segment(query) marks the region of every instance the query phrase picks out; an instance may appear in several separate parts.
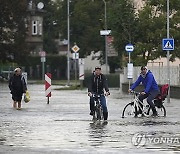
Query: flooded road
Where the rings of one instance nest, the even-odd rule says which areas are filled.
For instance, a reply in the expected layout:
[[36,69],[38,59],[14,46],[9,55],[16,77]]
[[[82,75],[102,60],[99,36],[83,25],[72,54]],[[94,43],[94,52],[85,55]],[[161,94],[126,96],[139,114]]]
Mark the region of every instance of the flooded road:
[[[89,114],[89,100],[86,89],[81,91],[80,90],[70,91],[60,91],[52,90],[52,96],[50,99],[50,103],[48,106],[44,90],[44,85],[28,85],[29,90],[31,97],[31,101],[27,105],[24,101],[22,105],[23,109],[19,111],[12,108],[11,96],[7,85],[0,83],[0,153],[17,154],[32,154],[49,153],[76,154],[107,153],[119,154],[130,153],[136,154],[143,153],[166,153],[170,154],[175,153],[179,153],[180,149],[180,100],[175,99],[171,99],[171,103],[164,102],[167,112],[167,117],[163,118],[145,118],[121,118],[123,107],[131,100],[131,96],[120,94],[118,89],[111,89],[111,94],[107,99],[108,103],[109,117],[108,124],[104,124],[103,122],[98,122],[94,123],[91,116]],[[55,88],[58,86],[54,86],[51,88]]]

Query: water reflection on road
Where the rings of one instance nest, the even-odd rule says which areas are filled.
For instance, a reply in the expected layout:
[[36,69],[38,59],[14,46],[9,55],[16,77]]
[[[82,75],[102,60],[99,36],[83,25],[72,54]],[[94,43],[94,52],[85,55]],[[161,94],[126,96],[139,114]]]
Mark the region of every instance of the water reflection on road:
[[[29,89],[31,97],[31,102],[27,104],[23,103],[23,109],[19,111],[12,109],[10,94],[6,84],[0,84],[0,152],[15,153],[85,153],[158,153],[174,153],[180,151],[180,143],[166,140],[168,138],[176,138],[180,139],[179,125],[180,126],[179,100],[172,99],[170,104],[165,104],[167,111],[167,118],[121,118],[122,110],[125,104],[130,101],[130,96],[119,94],[118,89],[111,89],[112,96],[108,97],[109,119],[108,124],[104,124],[103,122],[93,122],[89,113],[89,98],[87,97],[86,90],[78,91],[59,91],[53,90],[49,105],[47,105],[47,99],[44,95],[44,85],[29,85]],[[160,141],[163,136],[164,141],[162,144]],[[54,89],[57,86],[53,86]]]

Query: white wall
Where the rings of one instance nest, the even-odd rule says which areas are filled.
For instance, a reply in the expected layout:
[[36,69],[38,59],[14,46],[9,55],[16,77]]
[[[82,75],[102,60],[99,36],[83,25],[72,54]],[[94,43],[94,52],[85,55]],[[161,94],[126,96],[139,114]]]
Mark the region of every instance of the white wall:
[[[167,58],[159,58],[157,59],[156,59],[152,61],[148,61],[148,66],[167,66]],[[179,66],[180,64],[180,59],[179,58],[175,58],[175,61],[174,62],[170,62],[170,66]]]
[[[96,66],[101,66],[102,72],[103,73],[105,74],[106,72],[106,65],[102,65],[100,64],[100,60],[97,59],[100,57],[100,51],[96,53],[95,54],[92,50],[91,55],[87,56],[85,59],[85,68],[84,66],[86,72],[87,71],[92,72]],[[108,73],[109,71],[109,65],[108,67]]]
[[[168,83],[167,73],[168,71],[167,72],[167,67],[165,66],[154,66],[152,67],[148,67],[149,71],[150,69],[152,73],[153,73],[158,84],[160,84],[160,85]],[[171,66],[170,69],[170,84],[173,85],[180,85],[180,67],[178,66]],[[135,82],[140,73],[140,67],[134,67],[133,70],[133,78],[132,82]],[[128,82],[129,80],[127,78],[127,68],[124,68],[124,73],[122,77],[120,78],[124,81],[122,82]]]

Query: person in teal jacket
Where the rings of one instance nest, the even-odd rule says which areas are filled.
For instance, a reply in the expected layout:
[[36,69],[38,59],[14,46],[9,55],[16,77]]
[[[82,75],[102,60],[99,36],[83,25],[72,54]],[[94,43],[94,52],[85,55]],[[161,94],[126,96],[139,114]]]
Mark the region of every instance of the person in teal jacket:
[[[155,106],[153,102],[153,100],[159,93],[159,88],[157,83],[154,77],[154,76],[150,70],[148,70],[146,66],[142,66],[141,68],[141,72],[138,78],[135,83],[131,86],[129,90],[128,90],[129,92],[133,90],[141,83],[143,84],[144,88],[143,92],[142,90],[140,97],[139,95],[139,99],[142,103],[144,99],[147,98],[147,102],[150,106],[151,107],[153,112],[153,116],[157,116],[157,112]],[[142,113],[141,110],[140,113]]]

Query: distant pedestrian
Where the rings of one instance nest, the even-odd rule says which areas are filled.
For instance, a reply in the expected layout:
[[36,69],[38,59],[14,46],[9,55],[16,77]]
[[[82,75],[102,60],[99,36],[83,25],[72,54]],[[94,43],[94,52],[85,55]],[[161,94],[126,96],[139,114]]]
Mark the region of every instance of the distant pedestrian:
[[14,73],[12,77],[10,78],[9,83],[9,88],[11,92],[13,101],[13,106],[14,108],[19,110],[21,109],[21,105],[22,97],[23,93],[26,93],[27,89],[27,87],[24,77],[23,78],[21,70],[20,68],[16,68],[14,71]]

